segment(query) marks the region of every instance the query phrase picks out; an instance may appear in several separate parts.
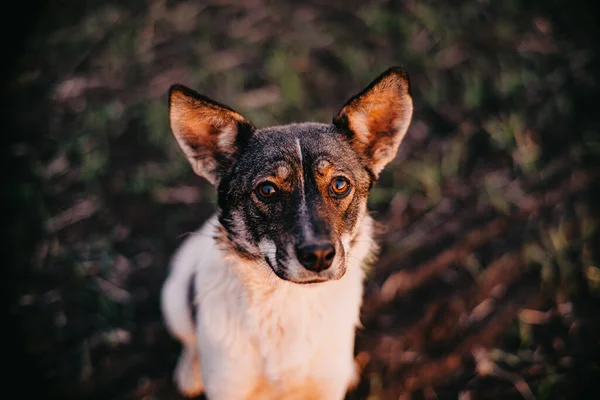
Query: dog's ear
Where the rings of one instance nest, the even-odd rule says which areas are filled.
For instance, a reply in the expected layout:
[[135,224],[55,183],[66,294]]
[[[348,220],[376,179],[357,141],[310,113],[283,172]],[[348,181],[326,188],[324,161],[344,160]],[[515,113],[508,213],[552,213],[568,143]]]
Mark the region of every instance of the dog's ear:
[[376,178],[381,171],[394,157],[411,121],[413,107],[408,78],[406,71],[400,67],[392,67],[385,71],[364,90],[350,99],[333,120],[334,125],[345,133],[356,151],[364,158],[367,167]]
[[171,128],[176,139],[196,173],[214,184],[233,164],[238,154],[255,130],[254,126],[241,115],[228,107],[181,85],[173,85],[169,91],[169,115]]

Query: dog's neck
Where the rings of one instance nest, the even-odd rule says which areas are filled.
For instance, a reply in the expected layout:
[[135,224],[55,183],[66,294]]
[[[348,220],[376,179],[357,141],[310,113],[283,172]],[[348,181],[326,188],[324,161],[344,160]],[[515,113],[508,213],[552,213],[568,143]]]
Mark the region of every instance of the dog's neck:
[[[373,236],[374,221],[366,213],[357,227],[357,232],[349,243],[346,259],[346,272],[340,279],[311,284],[298,284],[279,278],[264,261],[250,260],[241,256],[229,248],[220,247],[219,253],[229,261],[217,267],[229,277],[221,281],[226,282],[234,293],[237,306],[242,312],[240,323],[264,363],[264,374],[269,382],[280,382],[301,381],[309,375],[311,370],[311,359],[306,357],[316,354],[318,346],[328,346],[327,339],[336,328],[342,332],[337,340],[351,352],[355,328],[360,325],[360,310],[366,266],[373,260],[377,249]],[[216,233],[224,229],[218,223]]]

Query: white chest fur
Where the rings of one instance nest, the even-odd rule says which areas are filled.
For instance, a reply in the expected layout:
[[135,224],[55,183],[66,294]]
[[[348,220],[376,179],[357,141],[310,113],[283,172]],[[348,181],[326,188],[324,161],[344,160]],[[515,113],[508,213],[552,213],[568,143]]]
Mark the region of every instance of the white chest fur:
[[362,298],[364,273],[361,261],[366,257],[371,249],[371,221],[367,219],[354,247],[350,248],[346,273],[341,279],[317,284],[300,285],[280,279],[264,264],[246,262],[221,250],[214,241],[216,218],[212,218],[197,234],[186,241],[174,259],[174,269],[180,264],[194,265],[197,312],[196,338],[200,356],[200,366],[205,389],[210,399],[263,398],[303,398],[342,399],[356,372],[353,359],[355,330],[359,323],[359,311]]

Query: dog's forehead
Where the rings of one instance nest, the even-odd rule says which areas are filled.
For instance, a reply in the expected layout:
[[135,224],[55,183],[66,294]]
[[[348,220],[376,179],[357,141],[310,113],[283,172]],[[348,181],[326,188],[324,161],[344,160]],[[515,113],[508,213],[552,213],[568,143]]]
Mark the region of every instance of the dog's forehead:
[[254,166],[276,170],[277,169],[282,173],[288,172],[285,165],[297,166],[310,164],[315,168],[323,168],[325,163],[335,166],[349,168],[355,167],[358,161],[358,156],[351,147],[336,130],[333,125],[313,123],[302,123],[279,126],[258,130],[250,141],[240,160],[246,167]]

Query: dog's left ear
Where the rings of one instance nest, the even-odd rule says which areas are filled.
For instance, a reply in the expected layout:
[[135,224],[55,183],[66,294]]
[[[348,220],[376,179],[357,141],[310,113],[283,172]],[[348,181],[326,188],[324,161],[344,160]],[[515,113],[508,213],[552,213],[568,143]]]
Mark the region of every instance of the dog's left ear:
[[378,77],[364,90],[350,99],[333,120],[334,125],[345,133],[356,151],[364,158],[367,167],[376,179],[384,167],[393,159],[411,121],[413,107],[408,78],[406,71],[400,67],[391,67]]
[[225,106],[182,85],[173,85],[169,92],[169,115],[171,128],[176,139],[195,172],[215,185],[221,176],[232,167],[238,154],[255,130],[255,127],[240,114]]

